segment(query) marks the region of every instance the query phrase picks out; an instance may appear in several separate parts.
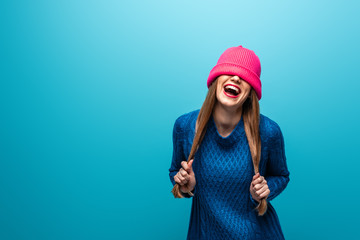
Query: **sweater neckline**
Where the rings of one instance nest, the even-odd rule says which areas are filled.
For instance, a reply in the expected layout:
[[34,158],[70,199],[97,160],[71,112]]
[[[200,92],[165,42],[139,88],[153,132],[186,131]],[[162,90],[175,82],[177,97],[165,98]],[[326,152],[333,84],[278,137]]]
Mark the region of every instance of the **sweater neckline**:
[[245,133],[243,120],[243,116],[241,116],[241,118],[235,127],[230,134],[226,137],[221,136],[219,133],[213,117],[213,115],[211,115],[210,120],[210,126],[214,134],[215,140],[220,144],[225,147],[230,147],[235,143],[239,141],[239,137]]

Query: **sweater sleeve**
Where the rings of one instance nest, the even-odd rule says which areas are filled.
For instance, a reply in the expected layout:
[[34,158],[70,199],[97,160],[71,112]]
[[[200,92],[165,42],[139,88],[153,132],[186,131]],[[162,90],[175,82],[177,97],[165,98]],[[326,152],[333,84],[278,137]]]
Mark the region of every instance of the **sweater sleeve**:
[[290,180],[289,176],[290,174],[287,167],[285,152],[284,140],[283,135],[280,128],[278,124],[275,123],[275,127],[273,129],[273,137],[270,138],[271,142],[269,148],[269,158],[267,164],[265,178],[269,187],[270,193],[267,199],[269,201],[273,199],[281,193],[285,188]]
[[[174,177],[178,172],[181,167],[181,162],[183,161],[187,161],[183,149],[183,141],[184,143],[183,136],[183,132],[181,128],[181,121],[180,116],[175,122],[173,129],[173,137],[172,135],[173,143],[173,149],[172,160],[171,165],[169,169],[169,174],[170,180],[173,186],[176,184]],[[182,195],[186,198],[191,198],[191,195],[187,193],[182,193]],[[195,195],[195,189],[191,192]]]
[[258,202],[253,198],[251,194],[250,195],[250,199],[252,203],[256,206],[260,203]]

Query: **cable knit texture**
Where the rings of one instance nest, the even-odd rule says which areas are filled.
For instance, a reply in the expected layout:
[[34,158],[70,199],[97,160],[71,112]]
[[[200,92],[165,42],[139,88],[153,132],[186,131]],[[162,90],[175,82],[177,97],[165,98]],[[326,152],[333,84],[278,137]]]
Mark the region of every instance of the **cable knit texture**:
[[[192,205],[187,238],[189,240],[251,239],[268,240],[284,239],[283,234],[277,214],[270,202],[283,191],[289,182],[289,173],[286,161],[283,135],[277,123],[260,113],[260,135],[262,143],[261,158],[259,169],[261,175],[265,177],[271,192],[267,199],[269,207],[263,216],[258,216],[255,208],[257,203],[250,194],[249,189],[254,173],[254,169],[244,127],[243,117],[228,137],[222,137],[217,130],[216,125],[212,116],[208,122],[206,134],[194,158],[193,168],[196,179],[196,184],[193,197],[187,194],[182,194],[187,198],[192,198]],[[175,185],[174,177],[181,167],[181,161],[186,161],[189,156],[195,132],[195,124],[200,109],[184,114],[176,119],[173,131],[173,154],[169,174],[171,182]]]

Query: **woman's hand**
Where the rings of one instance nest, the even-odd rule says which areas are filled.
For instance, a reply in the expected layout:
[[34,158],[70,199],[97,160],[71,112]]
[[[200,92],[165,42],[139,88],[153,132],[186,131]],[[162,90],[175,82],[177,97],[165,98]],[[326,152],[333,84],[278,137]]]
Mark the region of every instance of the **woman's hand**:
[[260,173],[258,173],[253,176],[253,179],[250,186],[250,192],[253,198],[254,199],[258,202],[260,202],[262,198],[266,198],[265,199],[269,196],[270,192],[269,188],[268,187],[267,182],[263,176],[260,176]]
[[186,193],[193,190],[195,187],[196,183],[195,174],[194,174],[192,166],[193,162],[194,159],[191,159],[188,164],[186,161],[182,161],[181,163],[182,167],[174,177],[175,182],[179,184],[180,186],[180,191],[184,193]]

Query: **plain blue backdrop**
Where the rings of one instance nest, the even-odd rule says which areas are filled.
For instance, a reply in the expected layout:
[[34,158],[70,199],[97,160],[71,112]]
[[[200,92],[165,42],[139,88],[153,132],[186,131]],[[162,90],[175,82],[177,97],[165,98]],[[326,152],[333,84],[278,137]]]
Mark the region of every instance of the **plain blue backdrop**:
[[278,122],[283,132],[290,178],[289,185],[272,203],[278,214],[286,239],[354,239],[360,236],[356,223],[360,212],[357,203],[359,197],[357,173],[360,166],[358,153],[359,115],[359,18],[357,1],[164,1],[107,1],[64,0],[60,1],[5,1],[0,4],[0,239],[10,240],[75,239],[185,239],[188,227],[191,203],[191,199],[174,199],[170,192],[172,188],[168,174],[172,153],[172,129],[176,118],[182,114],[200,108],[207,92],[206,79],[221,53],[228,47],[241,45],[254,50],[261,60],[263,96],[260,102],[260,112]]

